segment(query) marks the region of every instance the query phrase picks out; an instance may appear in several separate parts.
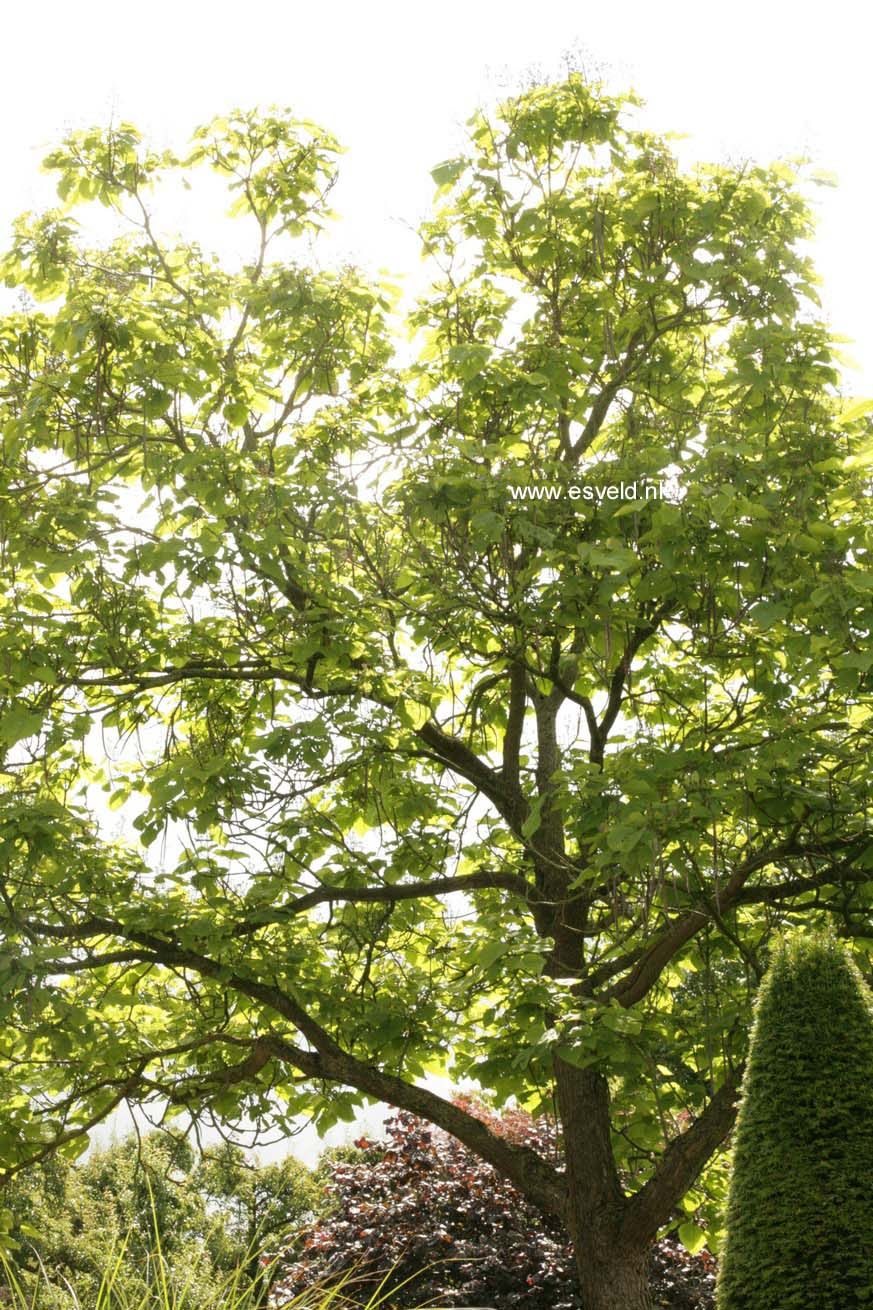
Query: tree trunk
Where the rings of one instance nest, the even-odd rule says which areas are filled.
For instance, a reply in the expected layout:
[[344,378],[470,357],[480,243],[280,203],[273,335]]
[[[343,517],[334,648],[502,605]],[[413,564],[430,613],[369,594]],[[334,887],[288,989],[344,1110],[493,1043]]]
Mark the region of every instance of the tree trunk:
[[[641,1229],[631,1234],[626,1226],[627,1202],[615,1162],[612,1141],[608,1082],[595,1068],[580,1068],[554,1054],[555,1091],[563,1139],[567,1187],[565,1218],[574,1246],[583,1310],[652,1310],[647,1275],[647,1241]],[[537,789],[542,802],[539,825],[534,836],[536,886],[543,900],[536,928],[554,943],[544,971],[553,977],[576,976],[583,961],[588,905],[582,894],[572,895],[561,807],[556,802],[555,776],[561,762],[556,719],[564,695],[556,686],[550,694],[535,698],[537,729]]]
[[579,1069],[556,1057],[555,1074],[567,1172],[568,1198],[567,1221],[574,1247],[584,1310],[651,1310],[647,1273],[647,1242],[630,1240],[623,1226],[627,1204],[615,1166],[611,1143],[608,1084],[603,1076],[591,1069]]
[[651,1310],[652,1305],[647,1274],[647,1254],[645,1250],[635,1251],[614,1247],[611,1252],[601,1253],[602,1259],[596,1259],[583,1239],[576,1244],[577,1264],[584,1310]]

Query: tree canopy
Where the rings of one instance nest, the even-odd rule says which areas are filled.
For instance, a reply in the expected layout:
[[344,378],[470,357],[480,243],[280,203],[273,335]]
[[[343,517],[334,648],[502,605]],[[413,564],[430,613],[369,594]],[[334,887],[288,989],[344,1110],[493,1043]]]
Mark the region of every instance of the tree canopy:
[[[0,321],[2,779],[0,1159],[7,1170],[52,1150],[84,1150],[88,1129],[124,1100],[287,1127],[304,1112],[324,1127],[375,1097],[442,1125],[571,1227],[588,1307],[644,1305],[640,1251],[677,1209],[731,1125],[752,995],[774,928],[828,919],[869,952],[870,547],[868,405],[846,399],[806,248],[813,220],[800,164],[679,167],[667,141],[637,126],[635,103],[573,74],[473,116],[466,152],[434,168],[435,210],[421,230],[431,285],[412,306],[354,267],[326,268],[317,257],[339,150],[329,134],[280,110],[232,113],[197,130],[185,155],[150,150],[131,125],[71,134],[45,163],[58,176],[59,210],[21,218],[1,269],[21,302]],[[421,1082],[440,1071],[561,1119],[567,1167],[510,1142]],[[161,195],[200,182],[216,173],[253,243],[236,264],[161,223]],[[128,822],[114,839],[100,809],[107,802]],[[88,216],[102,204],[113,229],[101,238]],[[601,1277],[619,1257],[635,1271]]]

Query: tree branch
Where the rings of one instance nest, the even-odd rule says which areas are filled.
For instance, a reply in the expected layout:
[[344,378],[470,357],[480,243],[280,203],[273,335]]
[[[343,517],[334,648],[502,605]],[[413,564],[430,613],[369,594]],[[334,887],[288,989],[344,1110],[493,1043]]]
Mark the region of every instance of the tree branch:
[[[318,1067],[321,1076],[349,1086],[427,1120],[451,1134],[514,1183],[522,1193],[546,1211],[565,1221],[567,1214],[566,1185],[562,1174],[531,1148],[513,1144],[490,1130],[482,1121],[437,1094],[368,1065],[343,1052],[319,1056]],[[288,1048],[280,1038],[271,1036],[262,1039],[278,1057],[310,1074],[314,1072],[308,1055],[304,1061],[310,1068],[301,1066],[296,1048]]]
[[792,842],[780,848],[773,848],[746,862],[737,869],[717,897],[708,902],[706,908],[694,909],[673,920],[664,932],[645,949],[638,963],[628,976],[605,992],[604,999],[615,997],[622,1006],[629,1007],[642,999],[657,981],[662,971],[677,953],[703,926],[714,912],[721,913],[730,906],[747,879],[756,870],[783,858],[800,853]]
[[510,687],[506,729],[503,737],[502,762],[502,776],[508,788],[516,795],[520,795],[520,778],[519,773],[520,751],[524,725],[526,705],[526,672],[523,664],[519,661],[512,664],[510,672]]
[[507,873],[478,872],[474,874],[440,878],[410,883],[354,889],[325,886],[313,889],[255,921],[239,923],[234,930],[233,936],[250,935],[268,924],[283,922],[321,904],[330,903],[391,903],[406,900],[437,896],[453,892],[480,889],[497,889],[511,891],[526,900],[532,889],[523,877]]
[[668,1145],[652,1178],[627,1202],[621,1230],[632,1241],[650,1241],[669,1217],[678,1202],[689,1189],[713,1152],[727,1136],[736,1118],[736,1105],[742,1074],[742,1066],[733,1072],[692,1125]]
[[[61,685],[80,688],[125,686],[144,691],[168,686],[191,679],[261,682],[273,679],[294,685],[309,699],[324,700],[336,696],[345,698],[359,696],[361,700],[393,710],[397,700],[378,695],[373,689],[364,690],[353,681],[318,688],[303,674],[268,663],[242,662],[231,667],[205,660],[195,661],[159,673],[119,672],[107,675],[66,679]],[[517,833],[527,814],[527,806],[522,796],[511,794],[500,772],[490,767],[461,740],[447,733],[433,720],[429,720],[414,733],[443,763],[470,782],[491,802]]]
[[[164,965],[188,969],[259,1002],[289,1022],[314,1049],[304,1051],[273,1034],[262,1035],[260,1051],[268,1050],[306,1075],[345,1085],[425,1118],[452,1134],[516,1184],[529,1198],[549,1212],[563,1218],[566,1212],[566,1190],[562,1174],[531,1148],[514,1145],[492,1132],[478,1119],[433,1092],[378,1069],[344,1050],[292,996],[278,987],[251,979],[207,956],[144,931],[129,929],[117,921],[95,917],[87,921],[92,935],[112,935],[144,947],[148,958],[156,957]],[[83,925],[71,925],[69,934],[74,940],[83,938]],[[128,1083],[121,1098],[131,1093]],[[257,1063],[253,1052],[251,1069]]]
[[632,666],[633,659],[644,642],[657,631],[659,624],[672,607],[672,602],[664,602],[656,611],[652,618],[634,628],[622,655],[611,676],[606,707],[596,730],[596,736],[592,734],[591,758],[593,762],[602,765],[605,745],[621,708],[627,678]]
[[493,803],[498,812],[516,832],[525,818],[526,804],[521,798],[511,795],[501,775],[487,764],[459,739],[444,732],[435,721],[430,720],[417,730],[417,735],[444,763],[471,783]]

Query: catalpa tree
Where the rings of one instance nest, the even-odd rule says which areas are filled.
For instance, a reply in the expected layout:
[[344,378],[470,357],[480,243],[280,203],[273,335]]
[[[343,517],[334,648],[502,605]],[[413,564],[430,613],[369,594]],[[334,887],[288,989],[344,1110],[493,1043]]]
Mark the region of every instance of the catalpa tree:
[[[667,142],[635,126],[631,104],[574,75],[473,117],[467,152],[435,168],[435,213],[421,231],[432,283],[402,320],[396,298],[353,268],[327,268],[314,259],[339,148],[328,134],[283,112],[234,114],[197,130],[186,156],[150,151],[131,126],[73,134],[49,158],[63,207],[21,220],[2,268],[21,305],[2,319],[2,834],[2,1161],[7,1173],[53,1150],[82,1151],[90,1128],[124,1101],[287,1128],[304,1112],[325,1126],[373,1097],[433,1121],[478,1153],[572,1234],[586,1310],[643,1310],[647,1245],[670,1225],[694,1248],[720,1175],[695,1183],[731,1128],[750,1003],[771,933],[786,922],[830,920],[867,951],[871,881],[868,780],[871,563],[865,405],[839,399],[838,371],[804,252],[811,216],[794,166],[679,168]],[[223,263],[196,241],[167,237],[160,197],[175,179],[196,187],[205,167],[224,181],[254,243],[248,263]],[[562,1160],[510,1141],[426,1084],[437,1071],[560,1119]],[[664,497],[583,497],[580,488],[663,482]],[[109,236],[88,235],[94,201],[114,215]],[[128,839],[110,839],[104,803],[128,817]]]

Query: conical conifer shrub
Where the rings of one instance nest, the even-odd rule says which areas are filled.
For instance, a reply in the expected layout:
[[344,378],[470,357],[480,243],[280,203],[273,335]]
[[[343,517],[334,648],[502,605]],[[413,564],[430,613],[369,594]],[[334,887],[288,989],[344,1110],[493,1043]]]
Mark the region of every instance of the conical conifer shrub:
[[736,1132],[726,1240],[719,1281],[718,1310],[858,1310],[873,1307],[873,996],[842,945],[829,938],[809,938],[782,945],[761,985]]

